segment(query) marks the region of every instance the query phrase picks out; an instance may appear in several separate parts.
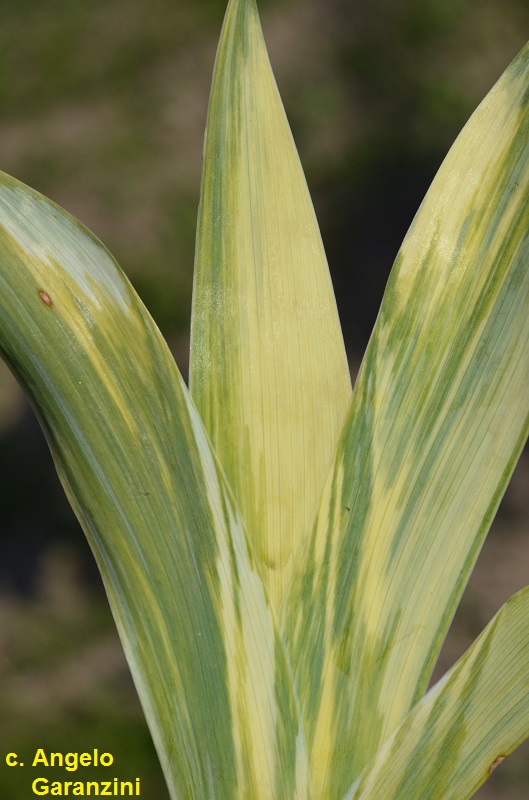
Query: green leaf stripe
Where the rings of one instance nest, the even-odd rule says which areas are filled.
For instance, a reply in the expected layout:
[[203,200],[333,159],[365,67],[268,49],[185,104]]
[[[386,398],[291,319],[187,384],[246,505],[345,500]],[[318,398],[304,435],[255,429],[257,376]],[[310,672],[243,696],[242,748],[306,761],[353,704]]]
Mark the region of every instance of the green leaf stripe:
[[192,395],[233,489],[260,561],[273,604],[278,607],[292,570],[295,555],[313,517],[351,398],[350,378],[334,296],[321,239],[306,183],[267,55],[255,1],[235,0],[229,4],[216,61],[206,134],[204,168],[198,227],[193,300],[190,383]]
[[240,516],[201,423],[164,341],[125,277],[102,245],[77,222],[47,199],[0,173],[0,338],[4,355],[27,390],[44,429],[63,484],[96,556],[130,665],[173,798],[307,798],[308,776],[303,736],[287,660],[254,556],[248,548]]
[[529,587],[510,599],[463,657],[407,716],[343,800],[425,800],[467,800],[500,764],[529,734],[529,628],[527,624],[529,613]]
[[334,297],[315,214],[267,56],[255,0],[230,0],[218,50],[206,132],[193,303],[190,392],[149,314],[108,252],[79,222],[34,191],[0,172],[0,349],[23,385],[40,419],[62,482],[93,549],[173,800],[464,800],[529,732],[529,588],[512,599],[449,674],[424,696],[447,628],[529,430],[529,51],[525,47],[472,117],[441,166],[398,254],[353,394]]
[[376,325],[355,389],[351,409],[312,532],[299,559],[282,610],[282,622],[295,673],[311,756],[316,797],[339,797],[425,690],[442,641],[529,430],[529,116],[526,105],[529,81],[529,49],[524,49],[472,117],[445,160],[410,229],[395,262]]

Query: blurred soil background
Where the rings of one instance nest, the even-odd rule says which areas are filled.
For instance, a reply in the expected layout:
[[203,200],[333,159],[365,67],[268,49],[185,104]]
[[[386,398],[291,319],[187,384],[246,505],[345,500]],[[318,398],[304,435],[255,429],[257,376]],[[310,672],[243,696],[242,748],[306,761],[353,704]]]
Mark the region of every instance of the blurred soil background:
[[[0,4],[0,168],[38,189],[77,216],[104,241],[131,279],[165,335],[184,376],[187,372],[194,238],[209,86],[225,0],[5,0]],[[474,108],[529,37],[529,2],[525,0],[262,0],[261,14],[273,66],[308,178],[331,267],[352,370],[355,374],[377,313],[391,265],[404,234],[448,148]],[[39,746],[60,751],[103,749],[114,753],[117,776],[142,778],[142,796],[163,800],[168,796],[89,549],[63,495],[41,432],[9,371],[0,369],[0,752],[12,750],[29,757]],[[435,673],[437,677],[462,653],[509,595],[529,583],[529,456],[525,450],[464,597]],[[476,795],[480,800],[521,800],[529,797],[529,747],[521,746]],[[27,800],[32,775],[4,767],[0,766],[0,798]]]

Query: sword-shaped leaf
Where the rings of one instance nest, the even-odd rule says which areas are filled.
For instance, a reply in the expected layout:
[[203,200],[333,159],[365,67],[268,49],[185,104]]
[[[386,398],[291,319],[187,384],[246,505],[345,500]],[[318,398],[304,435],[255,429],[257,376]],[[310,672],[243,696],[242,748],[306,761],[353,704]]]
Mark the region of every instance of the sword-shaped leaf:
[[282,609],[282,621],[296,677],[311,758],[316,797],[339,797],[425,690],[444,636],[527,434],[529,423],[529,48],[523,50],[471,118],[448,155],[413,222],[398,255],[353,396],[352,406],[312,532],[305,543]]
[[173,799],[183,800],[267,798],[307,798],[307,770],[304,740],[286,658],[254,558],[247,547],[241,519],[198,416],[167,347],[138,297],[104,247],[74,219],[31,189],[0,173],[0,347],[21,381],[41,421],[63,483],[94,552]]
[[218,50],[209,109],[195,267],[190,382],[192,395],[230,482],[262,564],[273,602],[277,607],[291,572],[294,555],[313,517],[351,399],[350,379],[333,292],[321,239],[303,173],[268,59],[255,0],[232,0],[229,5]]
[[468,651],[445,677],[412,709],[343,800],[455,800],[467,800],[495,769],[529,734],[529,587],[510,599]]

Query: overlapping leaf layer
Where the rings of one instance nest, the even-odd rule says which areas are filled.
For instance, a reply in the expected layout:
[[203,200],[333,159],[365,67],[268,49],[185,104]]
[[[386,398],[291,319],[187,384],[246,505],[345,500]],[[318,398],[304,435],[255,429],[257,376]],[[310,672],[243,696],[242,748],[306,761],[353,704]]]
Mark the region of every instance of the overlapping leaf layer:
[[101,244],[65,211],[8,176],[0,174],[0,348],[22,383],[39,417],[65,488],[95,553],[173,800],[356,800],[469,798],[495,764],[529,734],[527,590],[512,599],[448,676],[424,697],[435,658],[529,428],[529,49],[523,50],[470,120],[449,154],[418,212],[397,258],[353,395],[334,298],[313,208],[269,63],[254,0],[230,0],[217,56],[209,111],[198,230],[189,393],[159,332],[123,274]]
[[179,798],[306,798],[308,774],[304,740],[288,663],[252,549],[248,548],[241,518],[198,415],[164,341],[127,280],[102,245],[78,223],[46,199],[3,174],[0,178],[0,338],[3,354],[22,382],[42,423],[61,478],[98,561],[115,618],[172,795]]

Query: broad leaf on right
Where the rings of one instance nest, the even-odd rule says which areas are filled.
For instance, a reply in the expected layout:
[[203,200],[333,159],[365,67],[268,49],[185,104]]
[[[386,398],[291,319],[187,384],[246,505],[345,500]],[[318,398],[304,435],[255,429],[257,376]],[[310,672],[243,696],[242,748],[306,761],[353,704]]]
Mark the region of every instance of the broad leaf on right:
[[[315,798],[342,797],[424,693],[447,630],[529,430],[529,53],[526,46],[469,120],[446,158],[414,220],[397,257],[354,392],[352,404],[312,529],[300,550],[281,610],[281,622],[292,661],[310,755]],[[490,686],[497,680],[497,706],[507,702],[509,687],[502,689],[502,665],[517,670],[529,696],[529,675],[519,665],[529,662],[529,640],[519,632],[529,614],[515,611],[528,603],[521,594],[499,619],[511,620],[499,637],[499,622],[493,624],[495,651],[487,663],[487,635],[472,649]],[[520,718],[501,748],[508,751],[529,733],[529,704],[520,705]],[[456,752],[461,752],[467,721],[460,718],[454,741],[444,740],[446,774]],[[467,797],[463,790],[454,795],[423,787],[423,794],[360,793],[359,797]],[[480,733],[493,739],[499,717],[490,711],[480,718]],[[478,681],[470,654],[461,674]],[[475,706],[468,707],[468,729]]]

